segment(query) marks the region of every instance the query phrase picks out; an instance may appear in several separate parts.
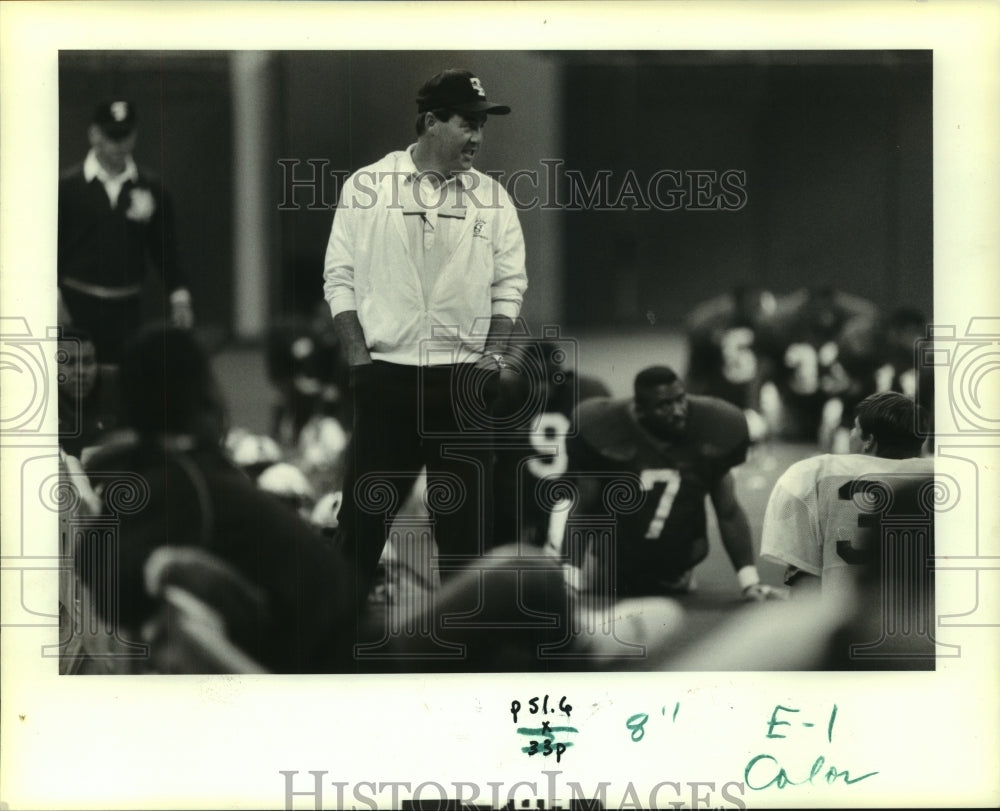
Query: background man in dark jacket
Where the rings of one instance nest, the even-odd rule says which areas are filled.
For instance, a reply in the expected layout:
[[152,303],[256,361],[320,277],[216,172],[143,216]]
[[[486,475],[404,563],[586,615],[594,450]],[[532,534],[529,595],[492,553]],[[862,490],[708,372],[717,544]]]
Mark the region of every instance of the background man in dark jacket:
[[92,335],[101,363],[118,364],[126,340],[142,323],[142,294],[150,265],[157,272],[169,301],[169,319],[175,326],[190,327],[193,322],[192,300],[176,257],[171,202],[163,186],[150,172],[138,166],[132,156],[137,138],[137,114],[133,103],[121,100],[99,103],[88,131],[91,148],[84,161],[65,172],[60,178],[58,208],[58,278],[60,323],[84,328]]

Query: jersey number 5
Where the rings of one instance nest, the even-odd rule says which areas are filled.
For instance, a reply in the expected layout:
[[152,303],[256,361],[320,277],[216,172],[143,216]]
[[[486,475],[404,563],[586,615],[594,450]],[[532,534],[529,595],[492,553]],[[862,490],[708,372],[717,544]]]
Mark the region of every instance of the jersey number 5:
[[645,534],[645,539],[656,539],[660,537],[666,520],[670,513],[675,498],[680,487],[681,479],[679,471],[672,469],[649,469],[640,471],[641,480],[644,490],[652,491],[657,483],[666,483],[663,490],[650,523]]
[[745,327],[726,329],[720,340],[723,367],[721,372],[726,380],[734,384],[745,384],[753,380],[757,374],[757,358],[753,347],[754,333],[751,329]]

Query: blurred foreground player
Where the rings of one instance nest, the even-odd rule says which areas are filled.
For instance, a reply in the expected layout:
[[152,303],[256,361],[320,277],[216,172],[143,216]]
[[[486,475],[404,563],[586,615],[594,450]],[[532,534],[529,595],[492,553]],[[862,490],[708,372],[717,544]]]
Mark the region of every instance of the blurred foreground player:
[[[883,392],[868,396],[856,407],[854,426],[850,434],[850,454],[823,454],[794,463],[777,481],[770,497],[763,524],[761,554],[787,565],[786,582],[798,589],[819,579],[824,592],[841,588],[849,576],[848,569],[859,557],[851,541],[858,527],[859,500],[867,498],[858,483],[866,479],[881,480],[933,475],[933,459],[920,457],[925,434],[925,418],[922,411],[911,398],[896,392]],[[869,498],[879,499],[879,494],[873,491]]]
[[[132,437],[104,445],[87,468],[102,499],[102,514],[116,521],[116,534],[90,533],[75,548],[76,569],[106,627],[128,629],[133,634],[157,612],[156,594],[147,587],[144,571],[152,554],[163,547],[196,547],[222,562],[258,591],[269,616],[246,616],[246,638],[253,644],[244,652],[269,670],[288,673],[324,672],[335,666],[336,642],[344,640],[349,609],[348,582],[351,573],[317,530],[286,506],[260,489],[227,456],[223,446],[225,407],[207,355],[189,330],[155,328],[143,331],[129,349],[122,367],[123,426],[131,430]],[[116,663],[115,657],[103,656],[105,663]]]
[[542,672],[649,669],[661,660],[684,625],[684,611],[677,601],[663,596],[622,600],[605,611],[597,610],[568,585],[558,562],[545,555],[525,556],[520,545],[500,546],[483,556],[475,567],[465,568],[443,585],[433,604],[427,604],[427,619],[411,618],[411,628],[437,628],[438,642],[451,647],[461,646],[461,656],[425,657],[427,637],[410,632],[393,639],[393,657],[387,657],[391,667],[409,672],[457,670],[461,672]]
[[150,555],[142,572],[147,594],[158,605],[157,609],[141,628],[142,638],[149,646],[149,658],[142,666],[143,673],[179,674],[264,673],[266,668],[246,652],[255,648],[262,632],[277,634],[264,594],[230,565],[198,547],[161,546]]
[[[618,516],[613,560],[617,598],[690,592],[694,567],[708,555],[705,497],[710,496],[724,545],[735,570],[744,598],[755,601],[782,597],[785,593],[762,583],[754,562],[749,523],[737,499],[731,469],[745,461],[749,440],[746,418],[738,408],[715,398],[688,396],[683,383],[669,366],[653,366],[639,372],[634,383],[634,398],[619,400],[596,398],[580,404],[576,416],[579,434],[569,442],[570,477],[578,487],[579,497],[572,520],[580,523],[588,516],[607,514],[602,490],[627,477],[640,479],[643,493],[639,508]],[[608,559],[607,550],[594,550],[595,541],[584,561],[584,581],[588,588],[607,574],[594,568],[594,559]]]

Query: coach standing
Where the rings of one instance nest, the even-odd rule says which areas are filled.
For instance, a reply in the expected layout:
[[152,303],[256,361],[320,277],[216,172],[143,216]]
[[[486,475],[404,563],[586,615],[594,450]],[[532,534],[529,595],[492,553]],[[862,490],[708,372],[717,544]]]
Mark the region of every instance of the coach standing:
[[[428,469],[428,491],[439,485],[450,496],[431,504],[435,538],[441,555],[476,556],[489,547],[491,530],[492,451],[483,440],[481,415],[488,412],[504,360],[503,355],[527,286],[523,237],[515,207],[501,184],[471,167],[482,142],[487,115],[507,115],[509,107],[489,102],[481,80],[467,70],[449,69],[423,84],[417,97],[416,143],[354,173],[346,182],[335,215],[325,258],[324,293],[349,362],[355,399],[353,443],[339,519],[347,556],[355,561],[359,602],[364,600],[384,546],[388,524],[424,465]],[[391,496],[384,511],[372,512],[379,484],[389,485]]]
[[191,327],[193,320],[191,299],[176,259],[171,203],[161,183],[147,171],[137,165],[131,154],[137,141],[137,113],[130,101],[118,100],[98,104],[88,132],[91,149],[82,163],[66,171],[60,178],[58,205],[58,281],[60,321],[87,330],[93,337],[99,362],[117,365],[128,338],[140,327],[142,319],[142,295],[150,265],[159,273],[170,304],[170,321],[177,327]]

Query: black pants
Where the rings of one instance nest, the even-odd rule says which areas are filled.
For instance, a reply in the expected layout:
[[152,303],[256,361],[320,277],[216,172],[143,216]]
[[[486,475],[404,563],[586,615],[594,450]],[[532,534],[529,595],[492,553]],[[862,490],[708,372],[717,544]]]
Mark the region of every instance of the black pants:
[[[493,444],[490,416],[498,375],[477,370],[471,365],[420,367],[378,362],[353,370],[354,408],[353,433],[343,491],[344,499],[339,516],[340,534],[346,559],[355,563],[357,599],[362,602],[366,598],[394,516],[411,491],[422,468],[427,467],[427,503],[440,556],[466,559],[483,555],[492,545]],[[453,570],[441,568],[442,577],[447,579]]]
[[129,339],[139,330],[143,323],[143,306],[141,297],[137,295],[119,299],[104,299],[84,294],[69,288],[62,288],[62,294],[65,305],[75,326],[88,332],[92,338],[99,363],[115,365],[120,364]]

